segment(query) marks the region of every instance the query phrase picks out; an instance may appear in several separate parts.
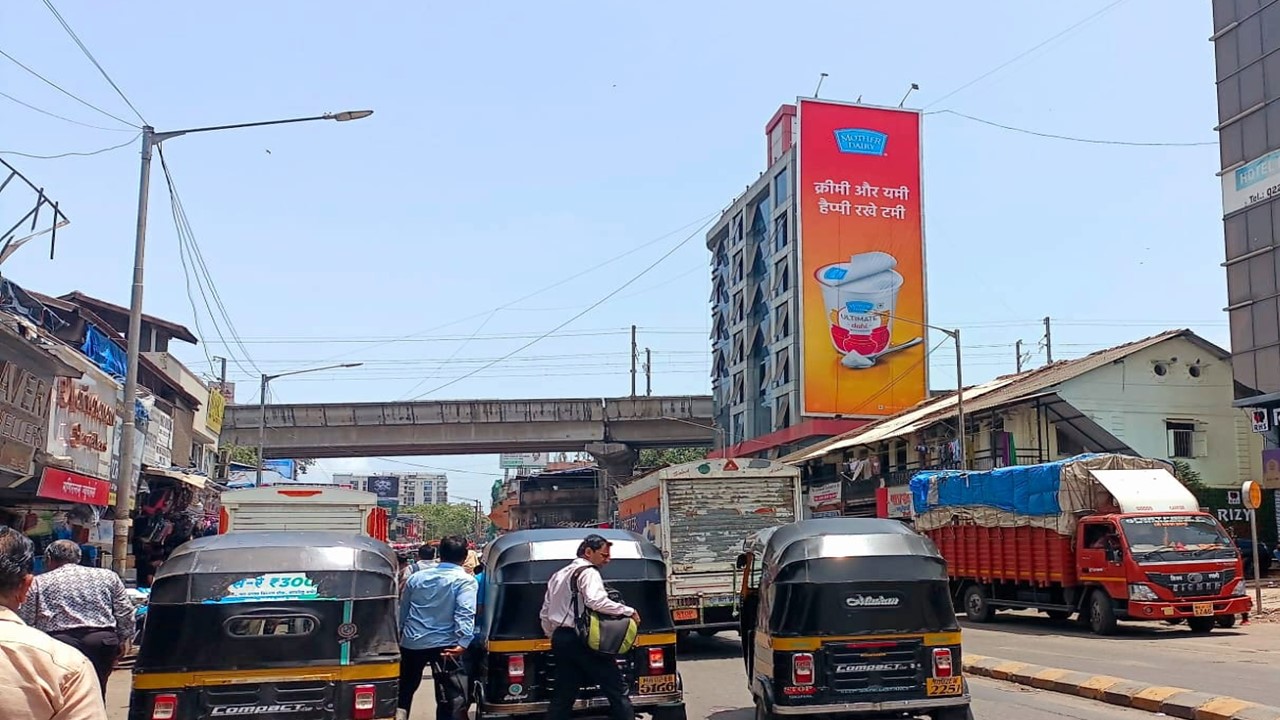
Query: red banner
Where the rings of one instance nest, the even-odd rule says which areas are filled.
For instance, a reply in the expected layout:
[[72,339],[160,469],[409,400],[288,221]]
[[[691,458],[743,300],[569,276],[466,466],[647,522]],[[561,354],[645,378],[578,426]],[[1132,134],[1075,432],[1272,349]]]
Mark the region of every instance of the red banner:
[[110,484],[105,481],[54,468],[44,468],[37,491],[37,496],[51,499],[97,506],[107,506],[111,493]]

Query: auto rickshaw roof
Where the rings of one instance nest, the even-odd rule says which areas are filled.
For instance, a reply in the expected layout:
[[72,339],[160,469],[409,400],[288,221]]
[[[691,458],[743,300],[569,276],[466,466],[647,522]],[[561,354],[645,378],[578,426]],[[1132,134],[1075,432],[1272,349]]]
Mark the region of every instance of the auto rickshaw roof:
[[159,569],[155,577],[156,583],[165,578],[181,575],[266,573],[287,571],[300,572],[363,572],[398,578],[399,566],[395,553],[388,545],[371,537],[346,533],[311,531],[234,531],[229,533],[196,539],[179,546]]
[[913,556],[941,560],[941,556],[933,542],[897,520],[866,518],[824,518],[797,522],[779,527],[765,539],[764,562],[770,564],[783,565],[816,558]]
[[485,548],[485,563],[487,568],[496,568],[507,564],[545,560],[573,560],[577,555],[578,546],[588,535],[599,535],[611,543],[612,559],[644,559],[662,562],[663,558],[660,550],[652,543],[637,533],[616,529],[586,528],[550,528],[542,529],[522,530],[508,533],[494,540]]

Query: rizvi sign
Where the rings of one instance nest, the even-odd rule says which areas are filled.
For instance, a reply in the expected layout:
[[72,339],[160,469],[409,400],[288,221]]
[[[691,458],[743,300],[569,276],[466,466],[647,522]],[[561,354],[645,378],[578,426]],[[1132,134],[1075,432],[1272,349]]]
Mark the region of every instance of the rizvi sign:
[[1280,150],[1270,152],[1229,172],[1222,174],[1223,214],[1227,215],[1269,199],[1280,193]]

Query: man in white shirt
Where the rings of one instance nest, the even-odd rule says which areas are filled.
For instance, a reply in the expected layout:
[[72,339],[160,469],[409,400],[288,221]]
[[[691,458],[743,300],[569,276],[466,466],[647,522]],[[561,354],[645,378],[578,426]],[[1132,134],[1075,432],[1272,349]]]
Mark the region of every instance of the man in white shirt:
[[566,720],[570,718],[574,701],[583,685],[598,685],[610,703],[610,719],[615,720],[634,720],[634,713],[622,674],[613,657],[594,652],[588,648],[578,634],[573,606],[571,582],[576,579],[580,604],[602,614],[632,617],[639,627],[641,617],[635,609],[609,599],[600,571],[611,559],[611,543],[600,535],[592,534],[584,538],[577,551],[577,558],[550,578],[540,615],[542,629],[551,638],[555,664],[555,688],[547,713],[548,720]]

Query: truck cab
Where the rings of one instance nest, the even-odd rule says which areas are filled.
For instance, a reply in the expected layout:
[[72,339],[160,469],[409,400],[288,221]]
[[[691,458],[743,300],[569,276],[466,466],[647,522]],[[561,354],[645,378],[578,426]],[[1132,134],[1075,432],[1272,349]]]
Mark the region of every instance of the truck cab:
[[1250,610],[1241,558],[1231,539],[1212,516],[1201,512],[1181,513],[1127,513],[1083,518],[1077,533],[1077,573],[1082,584],[1103,590],[1110,603],[1095,593],[1083,608],[1090,625],[1098,632],[1110,632],[1119,618],[1138,620],[1186,620],[1192,631],[1209,632],[1219,617],[1236,615]]

